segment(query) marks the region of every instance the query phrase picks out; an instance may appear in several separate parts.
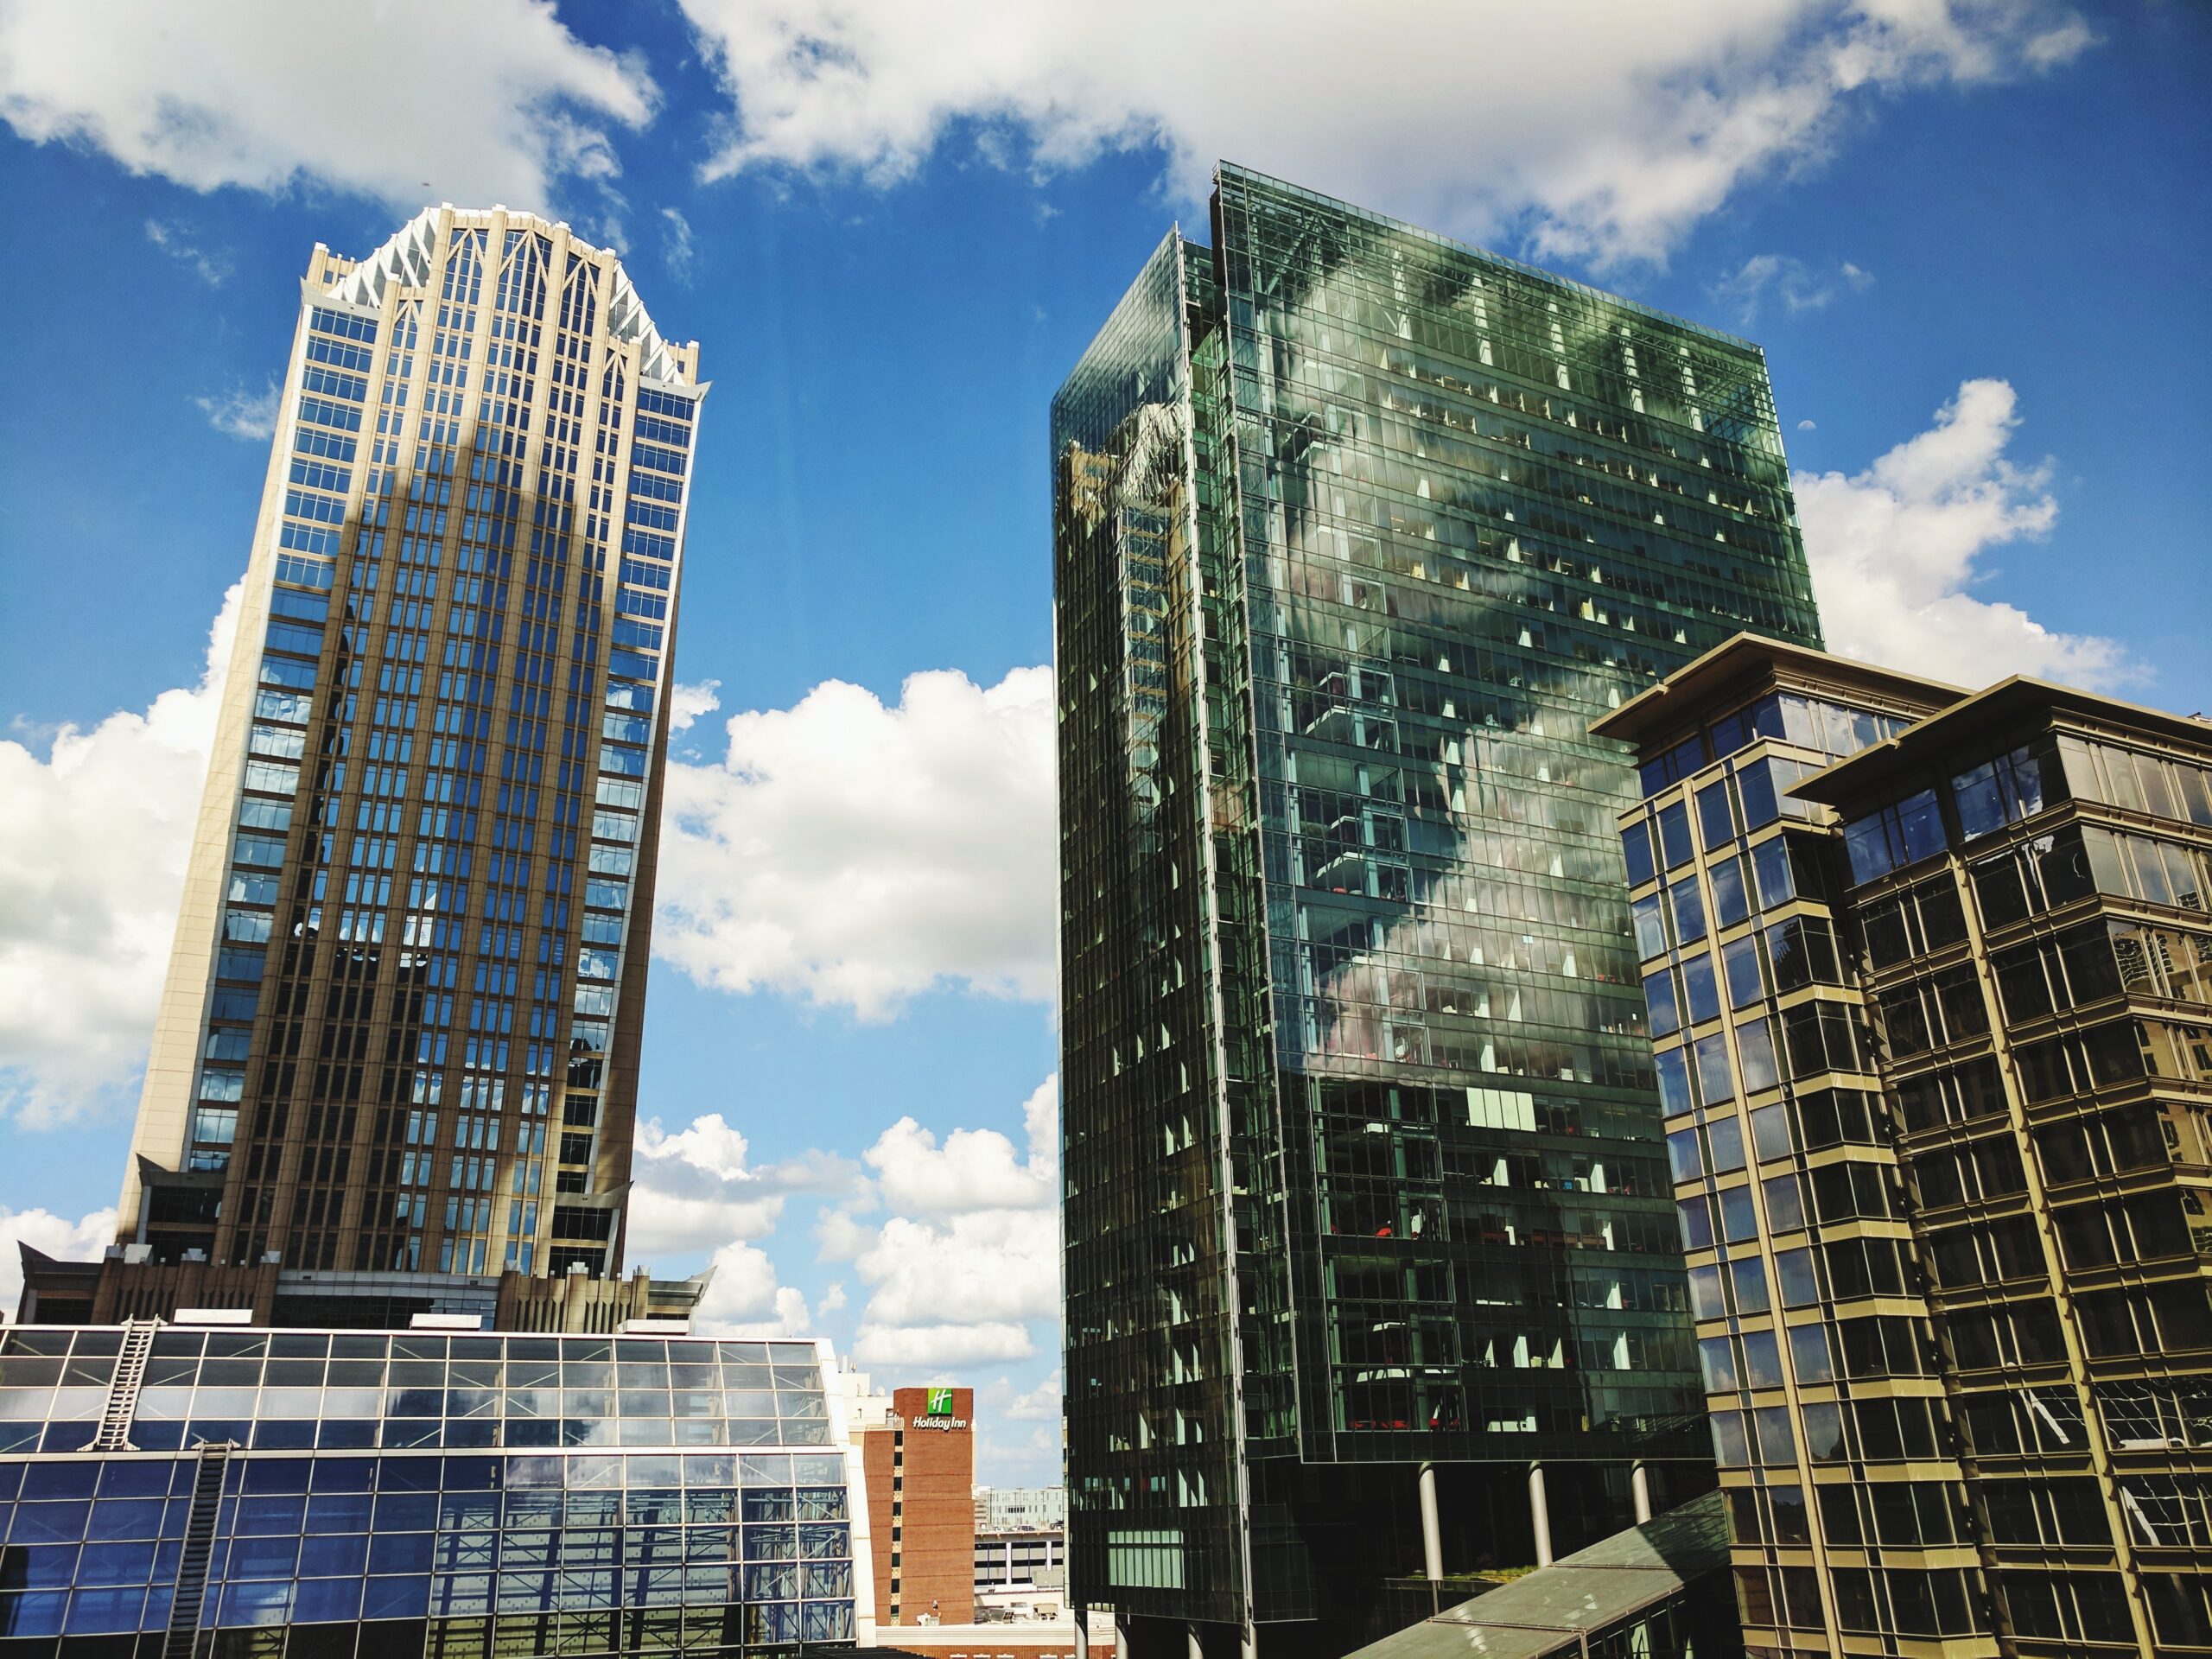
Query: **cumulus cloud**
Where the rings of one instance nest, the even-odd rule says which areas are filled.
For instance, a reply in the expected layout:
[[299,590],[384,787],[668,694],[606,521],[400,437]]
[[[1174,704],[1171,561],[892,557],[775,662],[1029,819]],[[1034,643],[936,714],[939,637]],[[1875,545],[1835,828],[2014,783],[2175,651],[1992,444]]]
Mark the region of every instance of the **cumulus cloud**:
[[848,1256],[868,1292],[854,1352],[864,1363],[887,1365],[967,1364],[1030,1357],[1038,1351],[1031,1323],[1057,1319],[1059,1298],[1057,1078],[1049,1078],[1024,1103],[1026,1156],[998,1132],[955,1129],[940,1141],[908,1117],[886,1130],[862,1159],[875,1173],[876,1193],[898,1212],[879,1224],[866,1224],[849,1209],[829,1213],[818,1227],[824,1255]]
[[96,1211],[73,1221],[41,1208],[18,1211],[0,1207],[0,1321],[12,1320],[22,1291],[19,1243],[26,1243],[50,1256],[63,1260],[97,1260],[116,1237],[116,1211],[111,1207]]
[[0,1102],[36,1122],[74,1116],[127,1082],[142,1065],[166,964],[242,588],[232,585],[210,631],[205,671],[195,687],[163,691],[143,713],[116,712],[88,730],[67,724],[40,744],[0,740]]
[[2014,389],[2001,378],[1970,379],[1936,412],[1933,427],[1895,446],[1860,473],[1796,474],[1793,486],[1827,643],[1837,652],[1977,686],[2020,672],[2095,688],[2111,688],[2139,677],[2139,667],[2109,638],[2054,631],[2012,604],[1975,596],[1986,550],[2047,533],[2058,517],[2048,461],[2024,467],[2005,454],[2019,421]]
[[1028,1209],[1052,1206],[1058,1199],[1057,1116],[1058,1085],[1056,1076],[1039,1085],[1022,1108],[1030,1151],[1024,1160],[1007,1136],[995,1130],[954,1129],[940,1146],[936,1136],[907,1116],[885,1131],[862,1157],[874,1172],[884,1201],[894,1207],[931,1214],[976,1209]]
[[781,1217],[786,1198],[795,1192],[843,1192],[854,1190],[862,1179],[851,1160],[821,1152],[757,1169],[749,1166],[747,1139],[718,1113],[699,1116],[686,1128],[670,1134],[657,1117],[641,1123],[635,1143],[628,1243],[633,1258],[718,1249],[734,1242],[762,1238],[773,1231]]
[[1712,296],[1732,311],[1741,326],[1751,327],[1770,301],[1778,302],[1788,315],[1824,308],[1843,291],[1863,292],[1873,283],[1873,275],[1847,260],[1831,271],[1819,271],[1794,257],[1764,253],[1747,259],[1741,267],[1710,286]]
[[1314,0],[1246,0],[1196,7],[1156,0],[1096,8],[978,0],[953,12],[896,0],[682,0],[734,103],[709,178],[756,167],[852,171],[881,182],[911,175],[957,127],[990,160],[1016,159],[1040,173],[1079,165],[1105,152],[1159,145],[1169,156],[1168,189],[1187,204],[1202,200],[1211,164],[1223,156],[1468,237],[1516,236],[1540,253],[1592,259],[1656,258],[1746,181],[1820,159],[1846,124],[1882,96],[1919,86],[1993,81],[2058,68],[2094,43],[2075,11],[2055,0],[1710,0],[1693,7],[1624,7],[1611,0],[1567,0],[1518,10],[1416,0],[1357,17]]
[[564,180],[602,183],[620,172],[605,123],[637,127],[650,118],[658,95],[641,61],[583,43],[560,22],[548,0],[382,0],[378,5],[313,6],[277,0],[210,0],[183,9],[156,0],[18,0],[0,9],[0,117],[29,142],[69,142],[100,150],[131,173],[157,175],[203,193],[227,185],[273,193],[311,183],[370,196],[404,211],[440,199],[545,209]]
[[675,683],[671,688],[668,701],[668,716],[671,735],[680,734],[689,730],[698,720],[720,707],[718,680],[709,680],[696,683]]
[[279,397],[277,384],[272,377],[259,393],[236,387],[222,394],[198,397],[194,401],[217,431],[238,439],[266,442],[274,434]]
[[[713,1277],[695,1313],[694,1329],[701,1335],[743,1338],[810,1338],[820,1335],[815,1312],[810,1309],[804,1294],[796,1287],[780,1283],[773,1263],[763,1249],[751,1243],[740,1242],[722,1246],[712,1257]],[[842,1304],[838,1287],[832,1286],[821,1300],[823,1314]]]
[[718,764],[670,766],[655,951],[703,984],[731,991],[779,988],[874,1020],[893,1016],[909,996],[944,983],[997,995],[1043,998],[1052,986],[1055,848],[1051,672],[1040,667],[1017,670],[987,689],[951,671],[913,675],[893,707],[855,684],[826,681],[790,709],[741,712],[726,722],[727,750]]
[[1064,1414],[1062,1372],[1056,1367],[1031,1389],[1018,1392],[1008,1379],[1001,1378],[997,1387],[1003,1402],[1000,1412],[1005,1417],[1018,1421],[1060,1422]]

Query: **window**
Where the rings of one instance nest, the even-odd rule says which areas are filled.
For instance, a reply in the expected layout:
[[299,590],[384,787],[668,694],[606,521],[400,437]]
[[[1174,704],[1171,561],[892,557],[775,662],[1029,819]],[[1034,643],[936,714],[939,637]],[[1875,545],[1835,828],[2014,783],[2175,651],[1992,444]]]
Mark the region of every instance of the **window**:
[[1695,877],[1694,874],[1675,883],[1668,889],[1675,936],[1679,943],[1685,945],[1704,938],[1707,930],[1702,900]]
[[1707,851],[1716,851],[1731,842],[1738,831],[1731,780],[1725,777],[1699,790],[1695,796],[1702,841]]
[[2045,735],[1951,778],[1951,788],[1963,838],[1968,842],[1992,833],[2066,798],[2065,779],[2059,763],[2055,739]]
[[1677,800],[1660,810],[1656,822],[1664,868],[1672,870],[1690,861],[1694,855],[1686,806]]
[[1672,971],[1662,970],[1645,976],[1643,985],[1649,1014],[1650,1034],[1655,1038],[1668,1036],[1681,1026]]
[[1760,958],[1761,941],[1758,935],[1751,932],[1726,944],[1721,950],[1730,1007],[1739,1009],[1763,998],[1765,994]]
[[1701,736],[1693,735],[1639,766],[1643,794],[1648,798],[1700,769],[1706,763]]
[[1683,993],[1682,1014],[1685,1023],[1696,1024],[1717,1018],[1721,1009],[1712,957],[1701,952],[1684,958],[1681,967],[1681,980]]
[[1737,1027],[1737,1043],[1745,1093],[1752,1094],[1777,1085],[1780,1078],[1770,1021],[1761,1019]]
[[1832,922],[1821,917],[1794,917],[1766,929],[1765,937],[1768,960],[1777,995],[1813,983],[1834,985],[1843,983]]
[[1713,892],[1715,925],[1724,929],[1745,920],[1750,912],[1749,895],[1745,878],[1743,861],[1732,855],[1708,867]]
[[1725,1039],[1719,1033],[1699,1039],[1694,1047],[1700,1086],[1704,1099],[1709,1104],[1734,1098],[1735,1089]]
[[1942,851],[1947,843],[1940,809],[1933,790],[1923,790],[1876,813],[1846,823],[1843,835],[1854,883],[1860,886]]
[[1650,829],[1648,821],[1639,819],[1625,827],[1620,833],[1630,885],[1634,887],[1653,880],[1656,874]]

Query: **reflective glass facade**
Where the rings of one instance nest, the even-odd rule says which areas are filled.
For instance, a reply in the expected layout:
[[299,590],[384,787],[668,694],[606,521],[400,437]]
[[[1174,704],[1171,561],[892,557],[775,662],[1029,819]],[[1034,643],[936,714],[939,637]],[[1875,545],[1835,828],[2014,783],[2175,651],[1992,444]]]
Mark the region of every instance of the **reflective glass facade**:
[[[566,1338],[162,1329],[137,1389],[118,1376],[126,1331],[18,1328],[0,1351],[0,1653],[59,1657],[185,1652],[174,1640],[200,1630],[200,1654],[316,1656],[791,1653],[851,1644],[855,1629],[855,1559],[867,1550],[843,1421],[816,1344],[633,1337]],[[130,1449],[90,1454],[89,1440],[119,1399]]]
[[[1746,640],[1690,671],[1668,697],[1625,709],[1613,728],[1644,748],[1649,802],[1624,817],[1717,1452],[1733,1526],[1739,1604],[1752,1653],[2162,1654],[2212,1651],[2212,1537],[2199,1522],[2212,1349],[2205,1201],[2212,1183],[2211,1085],[2212,741],[2199,723],[2025,681],[1976,696]],[[1716,837],[1748,772],[1785,767],[1780,816]],[[1694,939],[1680,928],[1682,890],[1700,894],[1712,921]],[[1872,741],[1916,699],[1923,708],[1889,743]]]
[[289,1271],[604,1274],[619,1264],[649,927],[667,677],[700,385],[695,349],[662,340],[613,256],[532,216],[429,209],[362,263],[316,249],[307,277],[194,851],[121,1210],[123,1239],[155,1263],[198,1257],[235,1268],[278,1256]]
[[1071,1600],[1227,1624],[1371,1618],[1381,1580],[1421,1567],[1414,1465],[1443,1470],[1449,1566],[1535,1559],[1527,1472],[1539,1464],[1561,1552],[1629,1523],[1633,1463],[1669,1501],[1710,1478],[1614,817],[1636,781],[1619,747],[1588,736],[1589,721],[1737,628],[1817,638],[1763,361],[1757,348],[1226,165],[1218,172],[1211,248],[1168,237],[1055,399],[1052,431],[1063,876],[1062,957]]

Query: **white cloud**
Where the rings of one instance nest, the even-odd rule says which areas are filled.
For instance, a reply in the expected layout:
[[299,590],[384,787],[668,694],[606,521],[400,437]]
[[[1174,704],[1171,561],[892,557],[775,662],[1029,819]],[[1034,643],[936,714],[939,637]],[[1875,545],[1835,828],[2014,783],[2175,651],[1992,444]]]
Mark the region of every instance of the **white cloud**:
[[1975,597],[1985,550],[2046,533],[2058,517],[2047,462],[2023,467],[2005,454],[2018,421],[2014,389],[2000,378],[1966,380],[1926,430],[1897,445],[1859,474],[1796,474],[1792,481],[1827,640],[1834,652],[1978,687],[2016,672],[2097,688],[2108,688],[2139,677],[2139,668],[2111,639],[2054,631],[2012,604]]
[[719,680],[709,680],[696,683],[676,683],[671,687],[668,702],[669,727],[671,735],[682,734],[705,715],[719,708]]
[[661,211],[664,227],[663,258],[664,264],[673,278],[689,287],[696,259],[693,232],[690,222],[683,213],[674,207],[664,207]]
[[778,1226],[788,1194],[799,1192],[845,1193],[855,1190],[862,1178],[850,1160],[822,1152],[757,1169],[748,1166],[746,1137],[717,1113],[699,1116],[686,1128],[671,1135],[656,1117],[640,1123],[635,1146],[629,1217],[629,1252],[634,1259],[720,1249],[731,1243],[766,1237]]
[[0,741],[0,1102],[38,1122],[73,1116],[124,1083],[142,1065],[166,964],[241,593],[233,584],[210,631],[205,672],[196,687],[163,691],[143,714],[116,712],[89,730],[66,725],[45,741],[43,756],[22,741]]
[[784,989],[874,1019],[893,1016],[908,997],[944,982],[996,995],[1045,998],[1052,986],[1055,851],[1051,671],[1040,667],[1015,670],[988,689],[952,671],[913,675],[893,708],[857,685],[826,681],[790,709],[741,712],[727,721],[727,752],[719,765],[670,765],[654,950],[702,983],[732,991]]
[[864,1327],[855,1340],[854,1357],[859,1363],[889,1369],[955,1368],[1029,1357],[1038,1351],[1026,1327],[1019,1323],[998,1323],[906,1326],[888,1329]]
[[231,270],[227,258],[207,254],[199,247],[188,227],[149,218],[143,226],[149,240],[169,256],[181,263],[211,287],[219,287],[226,281]]
[[[714,1276],[696,1311],[694,1329],[700,1334],[727,1338],[776,1338],[813,1337],[821,1334],[802,1291],[779,1283],[772,1262],[757,1245],[737,1242],[717,1249],[712,1260]],[[822,1312],[830,1312],[831,1300],[825,1295]]]
[[1018,1158],[1010,1139],[995,1131],[955,1129],[942,1141],[906,1117],[885,1132],[863,1159],[876,1173],[877,1191],[899,1213],[870,1231],[849,1211],[827,1214],[819,1224],[825,1253],[848,1255],[869,1294],[854,1347],[865,1363],[885,1364],[969,1364],[1029,1356],[1039,1350],[1030,1324],[1057,1319],[1059,1302],[1057,1078],[1048,1078],[1023,1104],[1027,1155]]
[[1845,261],[1832,272],[1820,272],[1791,256],[1767,254],[1751,257],[1738,269],[1710,286],[1711,296],[1732,311],[1741,327],[1751,327],[1769,299],[1778,300],[1788,315],[1824,308],[1842,291],[1862,292],[1873,284],[1873,276],[1854,264]]
[[1018,1393],[1007,1379],[1001,1378],[998,1387],[1006,1397],[1000,1408],[1001,1414],[1011,1420],[1060,1421],[1064,1413],[1062,1372],[1056,1367],[1032,1389]]
[[1040,1084],[1024,1104],[1024,1120],[1030,1148],[1027,1160],[1020,1159],[1010,1138],[995,1130],[954,1129],[939,1147],[936,1136],[907,1116],[888,1128],[863,1155],[887,1205],[906,1211],[939,1213],[979,1209],[1027,1209],[1049,1207],[1058,1203],[1057,1076]]
[[399,210],[440,200],[544,210],[567,179],[602,186],[620,171],[603,122],[638,127],[651,118],[658,93],[641,62],[583,43],[560,22],[550,0],[382,0],[375,5],[301,5],[291,0],[206,0],[181,9],[163,0],[19,0],[0,9],[0,118],[32,143],[66,142],[99,149],[131,173],[159,175],[204,193],[229,184],[273,194],[310,182],[373,197]]
[[2074,11],[2056,0],[1703,0],[1697,6],[1623,7],[1615,0],[1566,0],[1517,9],[1420,0],[1349,14],[1320,0],[1225,0],[1203,6],[1144,0],[1105,8],[979,0],[952,11],[896,0],[682,0],[734,105],[709,177],[755,167],[851,170],[883,183],[910,175],[958,126],[988,160],[1022,159],[1041,174],[1155,143],[1168,152],[1170,192],[1198,203],[1211,162],[1224,156],[1465,237],[1522,237],[1537,252],[1593,259],[1662,258],[1677,238],[1749,180],[1819,160],[1843,125],[1883,95],[1915,86],[1995,80],[2062,67],[2094,42]]
[[276,381],[272,377],[261,392],[251,392],[238,387],[219,396],[202,396],[194,401],[218,432],[245,441],[267,442],[274,433],[279,397]]
[[95,1211],[73,1222],[41,1208],[17,1211],[0,1207],[0,1322],[13,1320],[22,1289],[19,1243],[24,1243],[55,1259],[78,1261],[98,1260],[116,1237],[116,1211],[111,1207]]

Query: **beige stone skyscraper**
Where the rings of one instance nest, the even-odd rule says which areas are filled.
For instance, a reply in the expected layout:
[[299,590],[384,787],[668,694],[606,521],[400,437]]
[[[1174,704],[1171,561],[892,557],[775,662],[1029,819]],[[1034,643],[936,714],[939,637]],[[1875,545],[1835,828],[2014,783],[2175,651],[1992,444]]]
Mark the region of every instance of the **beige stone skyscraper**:
[[495,1296],[503,1274],[601,1280],[619,1270],[635,1104],[675,612],[698,400],[697,347],[662,339],[615,255],[534,215],[428,208],[363,261],[315,248],[306,274],[213,753],[119,1211],[121,1255],[98,1275],[32,1273],[41,1317],[156,1315],[190,1302],[254,1303],[265,1318],[308,1297],[324,1321],[378,1323]]

